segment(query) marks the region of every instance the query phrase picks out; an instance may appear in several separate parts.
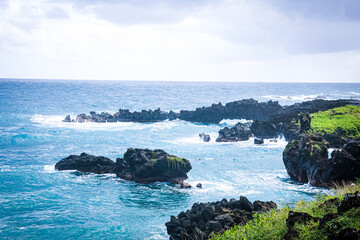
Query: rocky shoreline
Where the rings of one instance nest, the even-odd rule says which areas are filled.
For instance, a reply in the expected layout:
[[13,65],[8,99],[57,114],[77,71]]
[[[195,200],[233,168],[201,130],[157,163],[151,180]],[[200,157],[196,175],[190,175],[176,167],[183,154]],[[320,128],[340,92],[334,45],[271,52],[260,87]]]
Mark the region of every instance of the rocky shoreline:
[[245,99],[228,103],[222,105],[221,103],[213,104],[209,107],[196,108],[196,110],[182,110],[178,113],[172,111],[166,112],[159,109],[153,110],[143,110],[139,112],[136,111],[132,112],[127,109],[119,109],[119,111],[113,114],[102,112],[103,113],[90,112],[90,115],[83,114],[79,114],[75,119],[71,119],[69,115],[65,117],[64,122],[122,122],[154,122],[179,119],[191,122],[206,123],[204,124],[211,123],[217,124],[224,119],[242,119],[264,121],[268,121],[274,124],[277,124],[281,122],[290,122],[293,118],[297,118],[298,113],[304,112],[313,113],[347,105],[360,105],[360,101],[348,99],[332,100],[323,100],[319,99],[295,104],[287,106],[281,106],[277,101],[259,102],[253,99]]

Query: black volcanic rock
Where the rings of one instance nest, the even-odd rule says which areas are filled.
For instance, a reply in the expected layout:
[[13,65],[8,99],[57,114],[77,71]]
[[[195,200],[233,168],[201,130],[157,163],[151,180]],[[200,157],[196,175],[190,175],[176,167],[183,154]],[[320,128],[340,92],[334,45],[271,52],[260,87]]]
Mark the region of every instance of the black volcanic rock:
[[205,142],[210,142],[211,138],[210,135],[204,133],[200,133],[202,134],[199,134],[199,137]]
[[290,123],[292,119],[298,120],[298,115],[302,112],[306,112],[313,113],[319,111],[324,111],[333,108],[348,105],[360,105],[360,101],[352,100],[346,100],[342,99],[338,100],[314,100],[282,107],[277,101],[259,102],[253,99],[245,99],[238,101],[230,102],[223,105],[220,103],[211,105],[210,107],[197,108],[193,111],[187,110],[181,110],[179,114],[172,111],[168,112],[161,111],[160,109],[152,110],[143,110],[139,112],[136,111],[132,112],[127,109],[119,109],[119,111],[112,115],[108,113],[103,113],[99,114],[91,111],[90,115],[80,114],[75,118],[76,122],[114,122],[118,121],[123,122],[155,122],[167,120],[173,120],[178,118],[185,121],[205,123],[218,123],[224,119],[241,119],[265,121],[275,124],[281,124]]
[[311,129],[311,118],[308,112],[304,113],[301,113],[299,117],[300,123],[300,134],[301,134]]
[[242,124],[244,123],[237,123],[234,127],[228,128],[230,127],[226,127],[220,130],[219,131],[219,135],[217,139],[216,138],[216,142],[232,142],[243,141],[247,140],[251,137],[253,136],[249,127],[249,125],[248,123]]
[[260,121],[256,120],[251,124],[250,129],[252,133],[253,133],[255,137],[262,138],[275,138],[278,134],[277,128],[276,128],[275,124],[272,123],[267,121]]
[[99,173],[97,174],[108,173],[112,173],[115,166],[115,164],[113,161],[106,157],[90,155],[85,153],[81,153],[80,156],[75,155],[71,155],[68,157],[63,159],[57,163],[56,162],[55,169],[58,170],[76,170],[84,172]]
[[345,181],[353,181],[360,176],[360,141],[353,141],[348,143],[343,146],[342,150],[337,150],[333,151],[330,158],[328,158],[328,143],[320,135],[312,134],[302,134],[300,140],[292,140],[286,147],[283,153],[283,160],[288,173],[292,179],[304,183],[308,182],[314,186],[331,186],[334,182]]
[[206,107],[198,108],[194,111],[184,110],[180,111],[179,119],[193,122],[212,123],[219,123],[223,119],[237,119],[260,120],[267,120],[273,114],[279,112],[282,108],[278,102],[271,101],[258,103],[260,102],[253,99],[243,99],[245,100],[236,101],[228,103],[225,106],[220,103],[218,104],[214,104],[210,107]]
[[256,138],[255,136],[254,140],[254,144],[258,144],[259,145],[264,143],[264,139],[260,138]]
[[124,155],[124,158],[117,158],[115,163],[107,157],[89,155],[83,152],[80,156],[72,155],[59,161],[55,166],[55,170],[76,170],[80,171],[100,174],[105,173],[115,173],[118,177],[140,183],[161,182],[169,182],[179,184],[185,188],[191,187],[191,186],[183,182],[187,178],[187,174],[192,168],[189,160],[171,155],[162,150],[136,149],[129,148]]
[[171,216],[170,221],[166,223],[167,231],[170,236],[170,239],[176,240],[197,239],[207,239],[214,233],[222,233],[226,230],[236,225],[244,224],[253,219],[253,214],[255,213],[268,211],[273,208],[278,208],[274,202],[269,202],[255,201],[253,205],[246,197],[240,197],[240,200],[232,199],[229,201],[225,200],[209,203],[194,203],[191,209],[181,213],[177,216]]
[[[130,180],[141,183],[154,182],[159,181],[164,182],[183,183],[183,180],[187,179],[187,174],[192,168],[189,160],[171,155],[162,150],[136,149],[129,148],[124,155],[123,163],[124,162],[128,163],[128,168],[116,173],[116,175],[124,179]],[[116,161],[121,163],[121,158]]]

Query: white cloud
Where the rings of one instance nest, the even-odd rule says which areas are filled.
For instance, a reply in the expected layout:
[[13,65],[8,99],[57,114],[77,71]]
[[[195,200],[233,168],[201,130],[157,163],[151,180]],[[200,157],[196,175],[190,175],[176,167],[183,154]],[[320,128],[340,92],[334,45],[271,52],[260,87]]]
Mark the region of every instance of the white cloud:
[[[328,21],[321,19],[307,19],[300,16],[290,16],[281,12],[278,8],[260,1],[233,1],[229,0],[208,2],[204,5],[199,5],[186,11],[182,9],[177,12],[177,16],[166,21],[166,14],[162,15],[161,21],[134,21],[130,24],[118,23],[118,19],[113,20],[103,17],[104,13],[99,14],[95,7],[104,4],[109,7],[112,2],[102,3],[98,1],[92,5],[80,7],[69,2],[39,1],[10,0],[7,7],[0,9],[0,77],[44,78],[97,79],[205,81],[358,81],[360,54],[354,43],[360,39],[357,30],[359,23],[352,21]],[[166,11],[166,6],[162,4],[148,7],[145,11]],[[119,11],[119,15],[127,13]],[[341,45],[347,43],[347,48]],[[172,6],[171,11],[176,12]]]

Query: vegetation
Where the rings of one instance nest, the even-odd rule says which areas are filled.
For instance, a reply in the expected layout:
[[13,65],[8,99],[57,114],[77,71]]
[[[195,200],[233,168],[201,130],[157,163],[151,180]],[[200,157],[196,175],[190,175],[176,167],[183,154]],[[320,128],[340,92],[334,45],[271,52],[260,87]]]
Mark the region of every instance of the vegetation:
[[360,107],[351,105],[340,107],[325,111],[320,111],[316,113],[310,114],[311,118],[311,127],[316,131],[323,134],[325,133],[329,134],[333,133],[337,133],[341,135],[348,136],[354,138],[360,137]]
[[[345,193],[353,193],[360,190],[360,182],[359,179],[356,183],[350,184],[341,183],[337,185],[333,195],[323,196],[319,196],[316,200],[309,202],[300,201],[293,209],[288,207],[278,210],[271,210],[270,212],[262,214],[255,214],[253,220],[242,226],[235,226],[221,235],[216,235],[212,238],[218,240],[242,239],[246,240],[275,239],[282,239],[288,231],[286,224],[286,220],[288,216],[289,211],[304,212],[309,214],[313,217],[322,217],[328,213],[336,213],[338,201],[336,201],[336,197],[340,201],[342,201]],[[325,223],[325,226],[319,227],[319,221],[312,221],[302,224],[295,224],[294,228],[300,235],[298,239],[327,239],[326,229],[328,229],[331,224],[334,225],[340,226],[337,231],[350,227],[351,228],[360,229],[360,208],[353,208],[336,218]],[[327,201],[333,199],[333,201]]]
[[186,166],[189,162],[189,161],[183,158],[181,158],[174,156],[167,156],[166,160],[167,158],[168,167],[174,169],[180,169]]

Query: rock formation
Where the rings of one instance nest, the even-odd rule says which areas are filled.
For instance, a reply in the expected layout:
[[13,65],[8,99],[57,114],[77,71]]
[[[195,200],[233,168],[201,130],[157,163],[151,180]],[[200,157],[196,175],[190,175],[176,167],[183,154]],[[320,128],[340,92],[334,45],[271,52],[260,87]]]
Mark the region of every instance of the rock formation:
[[290,123],[294,119],[298,119],[298,114],[302,112],[314,113],[314,112],[327,110],[333,108],[348,105],[360,105],[360,101],[352,100],[318,100],[320,99],[295,104],[288,106],[281,106],[277,101],[259,102],[253,99],[243,99],[243,100],[231,102],[224,105],[220,103],[207,107],[197,108],[193,111],[187,110],[181,110],[179,114],[172,111],[168,112],[161,111],[160,109],[154,110],[143,110],[139,112],[132,112],[127,109],[121,109],[113,115],[104,112],[99,114],[91,111],[90,115],[80,114],[76,117],[76,122],[114,122],[118,121],[125,122],[154,122],[166,120],[173,120],[177,118],[187,121],[205,123],[218,123],[224,119],[241,119],[267,121],[274,124],[285,123]]
[[253,213],[264,212],[277,207],[274,202],[268,202],[256,201],[252,203],[245,197],[240,196],[240,200],[232,199],[228,202],[225,198],[221,201],[209,203],[194,203],[191,209],[180,213],[177,217],[172,215],[170,221],[166,223],[167,231],[170,236],[170,239],[174,240],[191,239],[208,239],[212,233],[221,233],[235,225],[244,224],[253,219]]
[[243,141],[247,140],[251,137],[253,136],[250,129],[250,124],[246,123],[245,124],[241,123],[237,123],[234,127],[228,128],[230,127],[226,127],[220,130],[218,138],[217,137],[216,142],[232,142]]
[[202,134],[199,134],[199,137],[205,142],[210,142],[211,140],[211,139],[210,135],[204,133],[200,133]]
[[312,134],[302,134],[300,140],[292,140],[286,147],[283,153],[283,160],[288,173],[293,180],[304,183],[310,182],[309,183],[314,186],[329,186],[338,181],[352,181],[359,177],[360,177],[360,142],[356,141],[345,144],[341,150],[334,150],[331,155],[331,158],[328,158],[328,143],[320,135]]
[[262,138],[273,138],[277,137],[278,133],[276,126],[276,125],[270,122],[266,121],[260,121],[256,120],[251,124],[250,129],[252,133],[253,133],[255,137]]
[[119,177],[124,179],[141,183],[158,182],[170,182],[176,184],[180,184],[184,187],[190,187],[183,182],[187,178],[187,174],[192,168],[189,160],[171,155],[162,150],[136,149],[129,148],[122,158],[117,158],[115,162],[108,158],[95,156],[83,153],[79,156],[73,155],[63,159],[55,165],[55,169],[60,170],[76,170],[84,172],[99,173],[114,173]]

